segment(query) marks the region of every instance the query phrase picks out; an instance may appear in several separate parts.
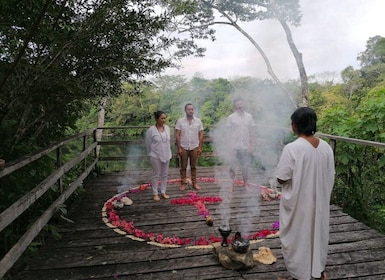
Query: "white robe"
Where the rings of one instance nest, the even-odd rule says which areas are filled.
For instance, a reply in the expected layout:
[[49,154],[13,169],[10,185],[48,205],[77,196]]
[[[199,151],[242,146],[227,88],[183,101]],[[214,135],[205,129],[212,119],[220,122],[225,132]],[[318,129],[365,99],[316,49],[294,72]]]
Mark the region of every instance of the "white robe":
[[326,265],[326,260],[328,251],[329,233],[330,198],[334,182],[335,170],[333,153],[331,148],[326,142],[321,139],[317,148],[315,148],[306,140],[300,137],[291,143],[287,144],[282,151],[281,157],[276,170],[276,177],[280,179],[288,182],[282,185],[282,195],[280,203],[280,237],[282,245],[282,251],[286,267],[292,277],[302,280],[308,280],[312,277],[319,278]]

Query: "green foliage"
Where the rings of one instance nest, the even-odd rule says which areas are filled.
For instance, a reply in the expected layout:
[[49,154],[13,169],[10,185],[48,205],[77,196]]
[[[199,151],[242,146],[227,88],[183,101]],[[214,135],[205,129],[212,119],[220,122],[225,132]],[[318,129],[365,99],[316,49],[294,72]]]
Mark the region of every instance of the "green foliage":
[[[383,58],[383,46],[384,38],[376,36],[368,40],[367,48],[358,58],[364,66],[358,70],[348,67],[342,71],[341,76],[344,83],[340,85],[327,86],[316,84],[310,85],[310,99],[319,116],[318,130],[324,133],[353,138],[385,143],[385,64]],[[337,142],[336,153],[336,178],[332,202],[342,206],[344,210],[361,221],[385,233],[385,220],[383,208],[385,204],[385,196],[383,190],[385,174],[385,149],[372,147],[351,143]]]
[[[0,2],[0,158],[9,162],[63,139],[66,134],[76,131],[76,126],[83,128],[95,127],[101,99],[106,96],[116,96],[126,89],[121,87],[122,81],[137,80],[147,74],[155,74],[172,64],[172,59],[163,55],[177,40],[168,34],[171,21],[174,15],[172,10],[160,10],[159,1],[139,0],[84,1],[80,0],[58,1],[29,1],[9,0]],[[0,212],[6,208],[39,183],[56,169],[56,161],[54,157],[47,157],[42,160],[24,168],[0,180]],[[4,233],[7,239],[0,247],[2,255],[24,231],[37,215],[57,198],[59,192],[58,187],[54,187],[30,209],[29,215],[22,216],[12,227],[10,236],[8,229],[1,233],[1,241]],[[108,111],[110,118],[106,124],[114,123],[111,118],[116,119],[120,126],[132,121],[130,113],[133,109],[140,108],[141,96],[134,88],[129,91],[138,97],[135,103],[125,111],[120,106],[119,99],[115,100],[120,116],[115,115],[115,111]],[[136,117],[144,123],[148,123],[155,103],[151,103],[148,108],[142,108],[141,114]],[[70,171],[63,180],[64,186],[82,171],[77,168]],[[79,151],[80,144],[66,147],[70,154]],[[54,233],[50,224],[50,234]],[[87,118],[80,118],[87,114]]]
[[[383,190],[385,171],[384,165],[385,161],[385,153],[384,149],[371,147],[349,143],[338,143],[336,151],[336,179],[335,188],[333,194],[333,203],[343,206],[346,211],[365,223],[382,231],[385,231],[385,219],[377,219],[381,216],[379,210],[380,206],[385,204],[385,196]],[[320,125],[322,132],[337,135],[385,143],[385,89],[384,82],[368,92],[366,96],[362,98],[358,106],[353,110],[348,106],[343,107],[337,104],[322,111]]]
[[357,59],[361,61],[361,65],[363,66],[367,66],[379,64],[384,64],[385,62],[385,38],[382,37],[377,35],[378,36],[371,37],[367,42],[365,51],[360,53]]
[[376,204],[378,205],[372,205],[371,208],[371,215],[372,213],[371,219],[376,226],[381,232],[385,232],[385,206],[380,204]]
[[30,151],[37,149],[30,144],[40,143],[41,147],[59,140],[75,127],[75,123],[87,111],[92,102],[98,103],[102,96],[115,96],[121,92],[121,80],[136,80],[144,75],[157,73],[171,65],[172,60],[163,55],[177,40],[167,33],[174,15],[165,3],[165,10],[160,9],[159,2],[155,3],[151,0],[129,1],[124,0],[100,1],[25,1],[11,0],[0,2],[0,17],[2,21],[0,28],[0,143],[1,157],[9,161],[25,154],[25,149],[31,147]]
[[365,86],[371,88],[375,87],[380,82],[385,80],[385,63],[381,64],[378,64],[366,66],[360,69],[360,76],[365,82]]

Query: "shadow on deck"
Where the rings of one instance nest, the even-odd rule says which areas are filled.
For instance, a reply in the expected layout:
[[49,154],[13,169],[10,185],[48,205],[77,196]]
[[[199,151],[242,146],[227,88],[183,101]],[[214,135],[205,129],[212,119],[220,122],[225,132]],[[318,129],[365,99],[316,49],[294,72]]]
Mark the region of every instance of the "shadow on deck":
[[[42,279],[155,279],[275,279],[288,276],[281,255],[279,237],[266,238],[250,246],[255,254],[261,246],[269,247],[277,258],[277,262],[271,265],[258,264],[251,269],[240,271],[229,270],[220,265],[211,248],[186,247],[172,248],[155,246],[144,242],[133,240],[122,234],[116,232],[102,221],[102,208],[105,202],[117,194],[117,189],[126,183],[129,177],[137,180],[135,186],[149,182],[150,171],[128,171],[103,175],[85,182],[87,192],[70,209],[68,217],[74,222],[63,222],[59,229],[63,239],[56,241],[50,240],[39,251],[35,258],[29,261],[28,265],[15,279]],[[328,279],[362,279],[385,280],[385,236],[361,223],[344,213],[337,207],[333,206],[331,211],[329,256],[326,268]],[[153,232],[195,240],[212,235],[220,236],[217,230],[221,219],[216,204],[206,204],[214,221],[214,225],[210,228],[192,205],[170,205],[170,200],[153,201],[151,189],[147,189],[129,196],[134,203],[120,210],[119,215],[129,221],[134,221],[135,227],[146,232]],[[273,222],[278,220],[279,201],[261,201],[258,214],[253,214],[250,232],[270,229]],[[241,217],[250,212],[250,206],[243,204],[245,189],[239,186],[232,194],[230,226],[233,230],[232,235],[237,231],[241,231],[245,226],[240,224]],[[216,183],[201,182],[202,190],[198,191],[199,196],[220,196],[220,188]],[[180,192],[177,184],[170,184],[167,189],[171,199],[180,198],[187,195],[188,191]],[[200,177],[211,178],[215,177],[215,169],[200,167],[198,171]],[[265,184],[267,179],[261,174],[253,174],[253,182]],[[169,179],[179,179],[178,170],[171,168]]]

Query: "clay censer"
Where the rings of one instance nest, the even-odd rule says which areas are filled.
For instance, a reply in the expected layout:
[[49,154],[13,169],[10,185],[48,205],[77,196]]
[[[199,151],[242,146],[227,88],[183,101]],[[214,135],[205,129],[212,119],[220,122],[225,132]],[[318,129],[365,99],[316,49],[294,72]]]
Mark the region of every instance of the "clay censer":
[[236,232],[235,237],[231,244],[234,251],[238,253],[246,253],[248,250],[250,243],[249,239],[245,238],[242,237],[240,232]]
[[218,229],[223,239],[222,243],[221,244],[222,247],[228,247],[229,245],[227,241],[227,239],[231,232],[231,228],[229,226],[225,225],[221,225]]

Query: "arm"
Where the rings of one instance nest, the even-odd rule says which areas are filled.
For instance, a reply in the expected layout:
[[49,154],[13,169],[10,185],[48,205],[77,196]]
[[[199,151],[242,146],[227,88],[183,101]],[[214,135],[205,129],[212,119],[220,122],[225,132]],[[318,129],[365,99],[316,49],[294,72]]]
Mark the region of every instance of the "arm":
[[201,155],[202,154],[203,140],[204,136],[203,138],[203,130],[200,130],[198,135],[199,139],[199,144],[198,149],[197,153],[198,151],[198,155]]
[[282,180],[278,178],[277,179],[277,180],[279,184],[283,184],[287,182],[289,180]]
[[249,144],[250,142],[249,153],[252,154],[253,154],[255,145],[255,136],[256,138],[255,134],[256,130],[255,131],[255,126],[251,126],[249,130]]
[[151,130],[151,126],[147,131],[145,137],[145,143],[147,154],[150,152],[151,146],[151,137],[152,135]]
[[[232,127],[230,115],[226,119],[226,121],[224,129],[223,138],[219,139],[221,141],[221,145],[227,146],[228,144],[229,148],[233,148],[232,145],[234,144],[231,135],[232,137]],[[228,141],[228,143],[225,142]]]
[[175,129],[175,133],[176,143],[178,155],[181,156],[182,151],[181,150],[181,130],[177,129]]
[[279,160],[277,167],[275,171],[275,177],[277,178],[277,182],[282,185],[283,184],[289,183],[290,179],[291,181],[293,176],[293,171],[294,161],[295,161],[290,152],[290,144],[284,147]]

